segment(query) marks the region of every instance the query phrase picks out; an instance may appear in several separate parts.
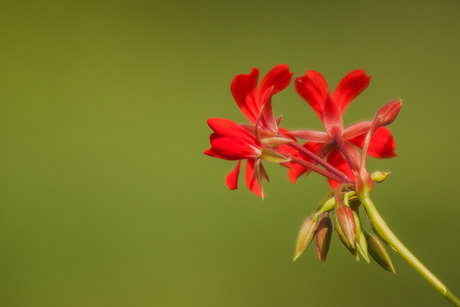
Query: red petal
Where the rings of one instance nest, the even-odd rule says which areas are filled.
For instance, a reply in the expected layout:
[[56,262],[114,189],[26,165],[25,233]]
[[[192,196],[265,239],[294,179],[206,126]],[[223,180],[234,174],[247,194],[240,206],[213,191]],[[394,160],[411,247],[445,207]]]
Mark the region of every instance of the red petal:
[[[288,157],[291,155],[295,155],[299,152],[297,150],[287,145],[284,144],[277,147],[277,149],[279,149],[284,156]],[[289,169],[291,169],[291,168],[294,164],[289,162],[286,162],[278,164]],[[295,179],[294,182],[295,184]]]
[[[376,131],[371,139],[368,151],[368,154],[374,157],[379,158],[388,158],[396,156],[395,150],[396,144],[391,132],[388,128],[384,127],[379,127]],[[362,149],[365,140],[366,134],[361,135],[354,138],[347,139]]]
[[214,130],[217,135],[211,133],[211,143],[215,139],[219,137],[240,137],[244,139],[248,142],[252,142],[257,143],[255,137],[240,125],[230,120],[226,119],[215,118],[211,118],[206,121],[212,130]]
[[212,143],[212,141],[221,137],[223,136],[218,133],[215,132],[211,134],[210,137],[210,143]]
[[240,171],[241,161],[240,159],[237,164],[235,168],[230,172],[226,178],[226,183],[229,188],[229,189],[233,190],[237,189],[238,179]]
[[226,160],[234,160],[236,159],[232,156],[226,155],[226,154],[215,151],[215,149],[211,148],[206,150],[203,153],[210,156]]
[[372,125],[372,121],[365,121],[353,125],[349,127],[343,131],[343,139],[347,140],[347,139],[355,137],[362,134],[367,133],[371,125]]
[[276,65],[272,70],[267,73],[261,82],[258,92],[260,107],[262,103],[264,103],[267,96],[272,89],[271,96],[286,88],[290,84],[293,73],[290,72],[288,65]]
[[335,102],[331,97],[328,92],[324,106],[323,115],[323,122],[326,130],[328,134],[331,138],[341,137],[343,130],[343,123],[341,114]]
[[252,158],[257,157],[261,155],[261,149],[254,147],[257,144],[247,143],[244,139],[240,138],[229,138],[223,137],[212,141],[211,145],[212,147],[212,151],[216,153],[219,156],[224,157],[229,160],[238,160],[248,158]]
[[255,123],[260,111],[260,106],[258,102],[257,95],[257,85],[259,74],[259,70],[254,67],[249,75],[243,74],[237,75],[233,80],[231,84],[231,91],[236,102],[239,107],[245,116],[254,124]]
[[247,187],[255,194],[259,196],[262,196],[261,190],[255,177],[255,165],[256,159],[248,159],[246,165],[246,172],[245,176]]
[[355,70],[346,75],[339,84],[333,95],[333,99],[336,103],[342,115],[349,103],[363,91],[367,88],[370,82],[371,76],[367,77],[364,70],[360,69],[361,70]]
[[282,128],[277,129],[286,136],[291,139],[295,142],[297,142],[296,138],[295,137],[291,135],[289,130]]
[[205,155],[214,156],[214,155],[211,149],[208,149],[203,152]]
[[272,103],[271,96],[269,96],[264,103],[262,112],[261,117],[261,126],[274,133],[277,131],[277,124],[273,114]]
[[313,71],[308,71],[305,76],[296,78],[295,82],[295,86],[296,90],[302,98],[306,100],[313,109],[318,115],[322,120],[322,115],[326,96],[329,90],[327,83],[323,76],[319,72]]
[[302,175],[306,173],[307,169],[299,164],[291,163],[290,170],[289,168],[288,176],[293,183],[295,184],[297,179]]
[[[346,161],[337,149],[335,149],[328,155],[327,162],[342,172],[350,178],[354,178],[353,174],[349,166]],[[334,190],[340,184],[330,179],[328,179],[330,185]]]
[[221,159],[228,160],[239,160],[238,158],[232,155],[229,155],[225,153],[219,151],[212,148],[205,150],[204,154]]

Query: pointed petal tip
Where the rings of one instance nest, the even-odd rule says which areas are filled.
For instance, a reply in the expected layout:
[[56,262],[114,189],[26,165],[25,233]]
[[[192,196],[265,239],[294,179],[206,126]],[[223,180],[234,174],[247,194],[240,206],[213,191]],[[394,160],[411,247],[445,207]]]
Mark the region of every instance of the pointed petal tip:
[[291,169],[288,174],[288,176],[290,180],[293,184],[296,184],[296,182],[299,177],[296,172],[292,169]]
[[321,119],[323,111],[325,98],[329,89],[326,81],[321,73],[309,69],[305,75],[301,77],[297,77],[295,80],[295,89],[300,96],[308,103]]
[[343,114],[349,103],[359,95],[367,88],[370,83],[371,77],[366,75],[366,71],[362,69],[358,69],[350,72],[341,80],[334,93],[333,98],[336,102],[342,114]]
[[241,163],[242,160],[239,160],[235,168],[227,175],[226,179],[226,183],[227,185],[230,190],[236,190],[238,186],[238,180],[240,171]]

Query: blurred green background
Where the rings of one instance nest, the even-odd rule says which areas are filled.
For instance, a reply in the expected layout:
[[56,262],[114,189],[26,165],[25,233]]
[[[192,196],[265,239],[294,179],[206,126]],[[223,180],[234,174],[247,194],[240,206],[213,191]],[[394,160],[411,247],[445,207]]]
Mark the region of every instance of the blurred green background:
[[[297,77],[312,68],[323,73],[332,89],[347,72],[360,67],[373,76],[370,87],[352,103],[345,116],[345,124],[372,118],[378,107],[391,100],[403,97],[403,110],[391,128],[397,142],[397,159],[371,161],[370,170],[392,171],[391,176],[373,192],[374,201],[396,235],[455,293],[460,294],[458,183],[460,170],[458,135],[460,131],[458,89],[460,81],[460,4],[456,1],[200,1],[8,1],[0,4],[0,306],[416,306],[449,306],[448,302],[394,252],[390,252],[399,276],[389,274],[376,264],[357,263],[334,235],[326,267],[321,266],[311,246],[297,262],[292,261],[296,235],[301,222],[329,191],[324,179],[314,175],[293,185],[288,181],[285,169],[266,163],[272,182],[264,186],[269,197],[262,201],[247,190],[242,180],[238,191],[227,190],[224,179],[235,163],[210,158],[201,153],[209,146],[206,118],[222,117],[245,122],[228,89],[233,76],[258,67],[263,75],[277,64],[288,64]],[[293,85],[274,97],[275,114],[284,114],[283,125],[288,128],[323,128],[315,115],[295,93]]]

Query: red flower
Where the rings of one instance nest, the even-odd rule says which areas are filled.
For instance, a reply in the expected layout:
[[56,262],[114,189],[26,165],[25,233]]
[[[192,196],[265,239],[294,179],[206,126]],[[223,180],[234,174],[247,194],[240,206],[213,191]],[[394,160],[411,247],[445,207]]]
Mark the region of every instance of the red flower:
[[208,119],[208,124],[214,132],[210,135],[211,148],[206,150],[204,154],[218,158],[228,160],[239,160],[236,167],[227,177],[226,182],[228,187],[233,190],[237,188],[237,184],[242,160],[247,159],[246,170],[246,183],[249,189],[258,196],[264,196],[263,190],[261,184],[262,178],[269,179],[261,160],[263,159],[279,163],[286,162],[290,160],[274,149],[263,144],[254,136],[240,125],[226,119],[221,119],[216,118],[212,119]]
[[279,163],[289,160],[270,146],[276,147],[289,141],[278,133],[278,126],[280,119],[275,120],[272,109],[271,100],[272,96],[287,87],[291,80],[293,73],[290,74],[288,65],[277,65],[263,78],[259,87],[257,87],[259,75],[259,70],[254,67],[249,75],[241,74],[236,76],[231,83],[231,91],[237,104],[252,125],[239,125],[231,121],[223,119],[209,119],[208,124],[215,132],[210,136],[211,148],[203,152],[208,155],[227,160],[239,160],[235,168],[227,177],[226,182],[228,187],[232,190],[236,189],[242,160],[247,158],[246,169],[246,183],[249,189],[258,196],[263,196],[261,181],[262,177],[268,181],[268,176],[260,159],[270,160]]
[[[344,77],[331,97],[328,86],[323,76],[315,71],[308,71],[305,76],[297,78],[295,82],[296,91],[307,101],[323,122],[326,132],[306,130],[292,131],[291,135],[309,141],[303,146],[323,158],[327,158],[328,163],[345,173],[348,177],[353,178],[353,174],[348,164],[340,152],[338,144],[340,138],[350,157],[353,165],[358,169],[359,163],[359,154],[352,144],[362,149],[366,135],[373,121],[366,121],[351,126],[344,131],[343,127],[342,116],[348,104],[364,90],[370,84],[370,77],[366,76],[365,70],[354,70]],[[380,127],[374,134],[369,145],[368,154],[378,158],[387,158],[396,156],[395,149],[396,144],[390,131],[385,127]],[[299,176],[308,171],[304,167],[293,164],[289,176],[294,183]],[[337,187],[338,183],[329,179],[329,182],[333,188]],[[298,154],[302,158],[309,160],[304,155]]]

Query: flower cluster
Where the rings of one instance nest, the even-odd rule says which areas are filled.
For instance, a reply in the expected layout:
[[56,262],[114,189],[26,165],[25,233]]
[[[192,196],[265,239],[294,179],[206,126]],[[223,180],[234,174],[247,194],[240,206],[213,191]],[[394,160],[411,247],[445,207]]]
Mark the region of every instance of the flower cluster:
[[380,182],[386,174],[376,173],[371,176],[366,168],[367,155],[379,158],[390,158],[396,156],[395,150],[396,144],[391,132],[387,127],[397,116],[401,107],[401,100],[396,100],[388,103],[379,110],[372,121],[363,121],[344,129],[342,117],[350,102],[364,91],[370,83],[370,77],[362,70],[354,70],[343,78],[332,94],[327,83],[319,72],[309,71],[303,76],[295,79],[295,90],[307,102],[323,123],[325,131],[305,130],[290,130],[280,127],[281,117],[275,118],[272,106],[272,99],[275,94],[287,88],[293,76],[287,65],[278,65],[269,71],[258,85],[259,70],[254,67],[249,75],[242,74],[235,77],[231,84],[231,92],[239,108],[250,124],[239,124],[226,119],[212,118],[207,121],[213,132],[210,137],[211,147],[204,152],[207,155],[226,160],[237,161],[236,167],[229,173],[226,180],[227,186],[232,190],[236,189],[242,161],[246,160],[245,182],[248,188],[258,196],[265,197],[262,183],[263,179],[270,181],[262,161],[277,163],[288,169],[290,179],[295,183],[300,176],[309,174],[313,171],[327,178],[334,191],[326,198],[314,213],[303,224],[299,233],[295,258],[299,257],[316,235],[318,257],[324,263],[328,251],[333,221],[330,216],[335,217],[335,228],[342,242],[358,259],[360,254],[366,261],[369,254],[381,265],[392,272],[392,265],[379,239],[374,235],[366,232],[360,225],[359,214],[359,195],[367,195],[374,189],[374,182]]

